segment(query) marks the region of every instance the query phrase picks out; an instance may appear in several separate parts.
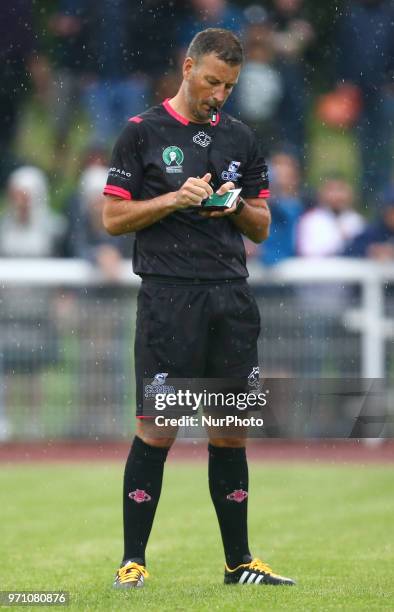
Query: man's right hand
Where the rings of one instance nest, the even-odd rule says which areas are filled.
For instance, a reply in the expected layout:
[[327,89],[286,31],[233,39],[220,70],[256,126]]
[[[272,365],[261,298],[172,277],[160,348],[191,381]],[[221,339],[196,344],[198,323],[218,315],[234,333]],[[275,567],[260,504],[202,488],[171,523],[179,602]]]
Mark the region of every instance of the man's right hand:
[[209,183],[212,174],[208,173],[201,178],[189,177],[179,190],[175,194],[175,200],[174,205],[176,209],[181,209],[193,206],[197,207],[201,206],[201,202],[209,197],[214,192]]

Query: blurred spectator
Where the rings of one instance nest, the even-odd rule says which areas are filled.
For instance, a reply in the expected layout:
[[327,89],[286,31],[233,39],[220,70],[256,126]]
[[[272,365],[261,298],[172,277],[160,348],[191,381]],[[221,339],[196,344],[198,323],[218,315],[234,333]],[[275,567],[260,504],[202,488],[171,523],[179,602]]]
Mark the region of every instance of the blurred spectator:
[[82,171],[93,165],[101,166],[107,168],[109,163],[109,156],[108,147],[102,143],[91,140],[81,154],[81,171]]
[[288,257],[296,256],[296,226],[304,209],[304,205],[300,190],[301,175],[299,162],[295,156],[285,152],[278,152],[271,157],[270,164],[270,183],[271,189],[270,208],[272,219],[269,238],[261,246],[261,261],[266,265],[273,265]]
[[[348,358],[344,351],[340,353],[335,363],[327,364],[328,340],[336,342],[343,338],[345,333],[342,320],[344,310],[352,304],[355,298],[351,286],[333,281],[332,283],[313,283],[297,286],[295,293],[297,306],[301,313],[308,313],[308,317],[303,319],[303,326],[298,333],[305,339],[306,349],[303,355],[302,370],[310,376],[322,377],[325,368],[330,367],[331,375],[342,376],[350,374],[357,370],[358,365]],[[339,176],[333,176],[325,179],[319,190],[316,207],[304,214],[299,223],[297,245],[299,255],[311,257],[323,257],[340,255],[346,242],[360,232],[365,224],[363,217],[354,210],[354,190],[348,182]]]
[[[23,426],[30,436],[40,436],[41,413],[44,407],[44,387],[41,374],[43,370],[55,365],[59,357],[57,332],[54,320],[52,293],[50,287],[37,289],[28,287],[8,287],[0,294],[0,300],[2,305],[0,319],[0,370],[5,376],[5,405],[13,405],[15,395],[19,393],[19,400],[23,407],[23,414],[28,415],[24,420]],[[9,177],[5,212],[0,221],[0,255],[7,257],[49,257],[58,255],[59,244],[65,228],[64,220],[50,210],[48,199],[48,185],[44,173],[36,167],[25,166],[14,171]]]
[[149,94],[148,80],[141,69],[141,58],[144,54],[147,40],[143,45],[139,33],[139,27],[143,28],[143,24],[139,22],[140,14],[129,0],[105,0],[93,3],[88,0],[89,12],[89,19],[86,37],[87,57],[87,80],[84,96],[84,102],[88,115],[94,138],[104,143],[110,142],[120,127],[130,117],[143,110]]
[[245,19],[242,10],[234,4],[231,3],[226,0],[189,0],[185,5],[186,12],[185,16],[179,23],[177,27],[177,41],[183,53],[196,33],[206,28],[212,27],[230,29],[237,35],[241,35],[245,24]]
[[147,0],[137,5],[133,0],[104,0],[100,2],[87,0],[89,20],[86,35],[86,56],[87,70],[84,100],[93,132],[93,138],[104,143],[110,142],[128,118],[140,112],[149,105],[154,80],[168,71],[173,61],[174,53],[174,31],[176,23],[175,5],[171,3],[164,3],[159,0]]
[[51,110],[48,118],[53,122],[57,157],[61,154],[66,144],[70,130],[76,122],[80,106],[82,76],[85,69],[86,47],[85,43],[88,0],[59,0],[57,3],[56,12],[50,16],[48,24],[49,31],[53,37],[49,51],[48,58],[52,64],[52,71],[49,94],[47,100]]
[[[67,258],[72,257],[79,257],[76,253],[76,244],[80,237],[81,209],[81,195],[77,184],[74,191],[66,201],[65,206],[65,212],[67,219],[67,229],[62,250],[62,255]],[[80,172],[81,176],[90,166],[105,168],[108,171],[109,157],[108,150],[106,146],[100,142],[91,141],[81,154],[80,167]]]
[[[130,321],[129,311],[125,312],[119,317],[113,317],[111,305],[118,300],[125,304],[124,288],[120,285],[116,286],[120,278],[123,255],[130,257],[133,244],[133,234],[112,237],[103,229],[102,221],[103,197],[102,193],[109,169],[99,165],[89,165],[82,173],[73,205],[78,214],[74,217],[75,223],[72,229],[72,242],[75,256],[87,260],[98,268],[110,285],[89,287],[80,291],[75,303],[80,313],[79,317],[81,346],[80,354],[83,358],[78,369],[82,375],[76,379],[75,383],[78,390],[78,404],[79,408],[71,435],[80,435],[81,430],[88,434],[97,428],[97,411],[106,415],[108,390],[114,406],[118,412],[117,419],[122,416],[127,376],[127,359],[122,350],[123,341],[128,332]],[[84,374],[91,366],[94,362],[95,382],[94,388]],[[91,317],[95,305],[104,323],[98,331],[96,317]],[[111,430],[113,416],[104,419],[107,431]]]
[[[269,160],[269,168],[271,197],[269,203],[272,219],[269,238],[260,245],[258,250],[260,261],[267,266],[274,265],[289,257],[295,256],[295,243],[297,223],[304,208],[303,199],[300,192],[301,175],[299,162],[296,157],[286,151],[276,151]],[[262,330],[263,342],[271,344],[275,347],[270,353],[270,361],[269,376],[294,376],[293,366],[290,365],[284,342],[287,326],[291,324],[292,336],[296,335],[299,322],[294,315],[293,305],[294,301],[294,288],[290,285],[275,284],[271,286],[264,286],[256,290],[261,292],[262,299],[268,298],[269,310],[265,314]],[[281,309],[281,339],[277,338],[278,332],[272,323],[277,315],[278,309]]]
[[104,229],[102,223],[102,214],[103,200],[102,191],[108,172],[108,168],[97,165],[90,165],[81,175],[78,191],[70,205],[73,209],[72,224],[70,230],[72,254],[76,257],[86,259],[97,266],[108,280],[115,281],[119,280],[121,261],[124,255],[131,257],[131,250],[133,243],[133,235],[126,235],[119,237],[111,237]]
[[356,257],[367,257],[382,261],[394,260],[394,186],[385,192],[385,195],[381,212],[378,219],[367,225],[363,232],[354,238],[348,245],[345,250],[345,255]]
[[14,171],[9,177],[5,210],[0,222],[0,255],[10,257],[47,257],[59,255],[60,244],[65,231],[65,222],[63,218],[53,212],[50,208],[48,200],[48,184],[44,173],[38,168],[31,166],[24,166]]
[[297,234],[297,253],[302,256],[319,257],[338,255],[342,252],[346,243],[356,235],[361,232],[365,224],[364,217],[354,210],[355,200],[354,190],[346,180],[339,176],[333,176],[325,179],[319,190],[316,206],[304,214],[299,223]]
[[283,95],[279,115],[282,141],[293,145],[302,160],[303,154],[305,132],[304,128],[307,97],[305,55],[315,37],[314,30],[310,22],[306,17],[303,5],[303,0],[274,0],[271,18],[274,24],[273,47],[277,57],[277,63],[283,85]]
[[377,203],[377,194],[389,183],[392,164],[392,125],[394,114],[393,76],[394,72],[394,8],[391,0],[352,0],[346,4],[337,24],[337,74],[339,81],[347,86],[352,85],[358,88],[361,95],[362,113],[356,129],[360,141],[363,174],[362,183],[364,201]]
[[247,28],[244,38],[245,60],[234,95],[234,100],[240,119],[245,122],[257,132],[263,145],[263,152],[266,156],[272,148],[273,142],[277,141],[277,116],[280,101],[282,97],[283,89],[281,77],[273,63],[272,30],[264,10],[260,7],[259,11],[255,10],[253,22]]
[[2,75],[0,85],[0,146],[1,150],[0,171],[0,185],[2,186],[10,172],[17,162],[12,152],[12,145],[20,106],[28,87],[29,79],[29,71],[34,59],[35,34],[33,28],[32,2],[28,0],[16,0],[12,2],[6,2],[2,3],[0,26],[0,56],[2,68]]

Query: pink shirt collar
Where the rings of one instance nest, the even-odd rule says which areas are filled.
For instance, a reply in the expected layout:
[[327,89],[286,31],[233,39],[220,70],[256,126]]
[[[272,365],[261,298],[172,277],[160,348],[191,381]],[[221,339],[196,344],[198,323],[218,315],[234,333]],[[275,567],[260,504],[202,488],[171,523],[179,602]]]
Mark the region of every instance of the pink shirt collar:
[[[186,118],[181,115],[176,111],[173,109],[169,102],[170,98],[166,98],[162,103],[166,111],[176,120],[184,125],[189,125],[190,121]],[[217,116],[217,118],[215,122],[210,121],[210,125],[215,126],[219,123],[220,119],[220,115],[218,111]],[[199,125],[201,124],[197,124],[195,125]]]

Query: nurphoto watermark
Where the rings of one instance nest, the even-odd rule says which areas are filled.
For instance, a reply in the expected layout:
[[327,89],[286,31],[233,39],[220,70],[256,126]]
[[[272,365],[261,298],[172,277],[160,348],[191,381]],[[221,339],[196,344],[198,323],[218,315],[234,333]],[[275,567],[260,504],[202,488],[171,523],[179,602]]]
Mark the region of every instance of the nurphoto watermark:
[[178,435],[186,437],[206,437],[206,430],[213,428],[224,428],[236,435],[239,428],[247,429],[248,437],[266,437],[296,439],[327,438],[394,438],[394,404],[393,391],[385,379],[283,378],[260,378],[260,371],[257,366],[245,378],[213,379],[184,379],[171,378],[168,372],[160,372],[143,381],[143,397],[142,408],[138,413],[138,418],[149,419],[156,427],[158,432],[167,427],[176,427],[180,429]]

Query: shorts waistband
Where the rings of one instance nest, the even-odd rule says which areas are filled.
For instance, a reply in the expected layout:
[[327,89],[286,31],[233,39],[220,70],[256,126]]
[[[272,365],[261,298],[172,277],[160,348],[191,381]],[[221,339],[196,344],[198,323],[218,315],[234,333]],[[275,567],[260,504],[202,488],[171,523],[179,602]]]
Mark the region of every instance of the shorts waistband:
[[224,279],[194,279],[182,278],[168,277],[156,275],[141,275],[142,283],[148,285],[152,284],[156,285],[179,286],[215,286],[220,285],[224,286],[231,285],[244,285],[246,282],[246,278]]

